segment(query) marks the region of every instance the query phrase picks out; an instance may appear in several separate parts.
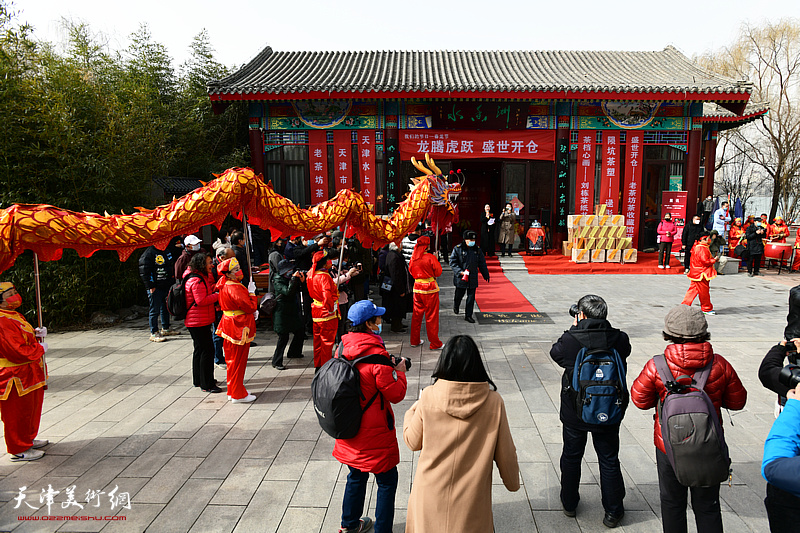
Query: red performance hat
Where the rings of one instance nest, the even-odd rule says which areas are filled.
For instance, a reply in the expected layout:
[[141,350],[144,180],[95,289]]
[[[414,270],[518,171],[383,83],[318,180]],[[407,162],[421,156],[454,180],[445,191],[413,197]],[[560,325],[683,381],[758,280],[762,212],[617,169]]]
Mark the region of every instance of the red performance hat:
[[218,274],[224,274],[235,268],[240,266],[238,260],[234,257],[227,259],[218,265],[217,270]]

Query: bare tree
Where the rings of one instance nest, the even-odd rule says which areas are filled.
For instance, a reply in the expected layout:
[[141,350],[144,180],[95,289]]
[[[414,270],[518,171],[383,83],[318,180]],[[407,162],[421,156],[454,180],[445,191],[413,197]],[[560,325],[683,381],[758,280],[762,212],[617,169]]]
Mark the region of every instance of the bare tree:
[[719,196],[729,196],[733,202],[738,198],[741,202],[743,210],[747,214],[747,202],[754,196],[760,194],[768,180],[763,170],[746,155],[746,147],[737,143],[737,137],[733,135],[733,130],[720,132],[714,183],[714,195]]
[[741,154],[765,172],[772,184],[772,201],[769,216],[773,218],[781,205],[787,214],[796,210],[797,187],[800,170],[800,22],[796,19],[783,19],[775,23],[766,23],[762,26],[743,25],[739,36],[732,45],[717,52],[710,52],[698,58],[699,63],[706,68],[737,79],[747,79],[754,84],[751,100],[769,104],[770,110],[752,125],[734,130],[729,134],[735,145],[741,148]]

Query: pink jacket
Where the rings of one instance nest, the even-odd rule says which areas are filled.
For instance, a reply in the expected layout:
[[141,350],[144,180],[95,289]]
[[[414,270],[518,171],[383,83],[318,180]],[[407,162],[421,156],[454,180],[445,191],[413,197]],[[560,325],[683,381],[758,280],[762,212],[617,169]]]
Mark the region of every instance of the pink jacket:
[[[219,298],[219,293],[213,292],[215,287],[214,281],[211,277],[204,274],[199,274],[202,278],[194,277],[190,278],[186,283],[185,288],[187,304],[187,314],[184,323],[186,327],[198,327],[207,326],[214,323],[215,319],[215,304]],[[183,275],[185,280],[189,274],[198,274],[187,268]]]
[[660,242],[668,243],[672,243],[676,234],[677,230],[677,226],[674,221],[661,220],[657,228],[657,233],[660,237]]

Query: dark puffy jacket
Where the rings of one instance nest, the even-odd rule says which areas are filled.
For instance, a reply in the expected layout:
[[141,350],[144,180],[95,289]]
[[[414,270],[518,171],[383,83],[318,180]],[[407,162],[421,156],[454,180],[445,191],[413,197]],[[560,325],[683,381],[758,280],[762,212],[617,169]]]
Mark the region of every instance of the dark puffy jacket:
[[150,246],[141,255],[139,261],[139,270],[140,276],[147,290],[156,288],[167,291],[174,282],[173,268],[175,259],[174,250],[169,247],[164,251],[159,250],[154,246]]
[[198,327],[207,326],[215,322],[215,305],[219,298],[219,293],[215,292],[215,286],[213,278],[209,275],[194,272],[188,267],[183,274],[182,279],[186,279],[189,274],[197,274],[185,282],[185,287],[187,311],[186,317],[184,323],[185,327]]
[[748,227],[745,233],[745,237],[747,241],[747,248],[751,256],[752,255],[763,255],[764,249],[763,239],[766,234],[766,231],[763,226],[757,227],[753,224]]
[[771,348],[765,356],[760,365],[758,372],[759,379],[764,387],[778,394],[782,399],[782,403],[785,403],[786,394],[790,391],[788,387],[780,383],[779,376],[782,369],[789,361],[786,361],[787,355],[785,346],[778,344]]
[[[399,463],[399,450],[393,412],[391,404],[400,402],[405,398],[407,386],[405,373],[395,371],[391,366],[365,363],[356,366],[363,395],[362,406],[379,390],[380,395],[363,414],[359,431],[356,436],[350,439],[336,439],[332,455],[340,462],[365,472],[380,473],[388,471]],[[343,356],[350,360],[364,355],[381,354],[390,359],[380,335],[359,332],[342,335]]]
[[683,245],[686,250],[691,251],[692,248],[695,242],[704,230],[703,224],[698,224],[688,223],[684,228],[681,239]]
[[[463,243],[454,248],[451,255],[449,263],[454,275],[454,286],[458,288],[476,288],[478,285],[478,270],[482,274],[485,280],[489,281],[489,275],[483,251],[477,246],[470,247]],[[464,270],[469,270],[469,278],[466,282],[460,278]]]
[[[693,377],[696,371],[701,369],[713,361],[710,374],[704,389],[716,408],[720,423],[724,423],[720,411],[722,407],[733,410],[740,410],[746,405],[747,393],[735,371],[728,361],[718,354],[714,354],[710,343],[668,344],[664,352],[670,369],[675,378],[684,375]],[[648,409],[656,407],[657,403],[666,397],[666,389],[656,369],[654,361],[650,359],[632,385],[631,400],[639,409]],[[657,409],[655,419],[654,439],[656,447],[665,453]]]
[[611,430],[616,431],[619,425],[611,426],[600,426],[583,422],[577,414],[575,403],[575,395],[571,387],[575,362],[578,352],[584,347],[589,349],[608,348],[613,348],[617,350],[627,371],[626,359],[631,354],[631,347],[628,335],[620,330],[613,328],[607,320],[601,319],[584,319],[564,333],[552,347],[550,351],[551,358],[565,370],[562,376],[562,384],[560,418],[563,423],[584,431]]

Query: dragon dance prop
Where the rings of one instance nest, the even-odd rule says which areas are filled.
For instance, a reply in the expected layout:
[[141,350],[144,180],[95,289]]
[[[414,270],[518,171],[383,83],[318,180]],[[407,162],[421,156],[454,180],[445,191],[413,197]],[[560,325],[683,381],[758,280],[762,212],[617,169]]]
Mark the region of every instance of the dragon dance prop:
[[426,153],[427,166],[412,159],[412,163],[425,175],[415,180],[406,198],[387,220],[376,216],[360,194],[350,189],[340,190],[333,198],[307,209],[299,208],[290,200],[276,193],[270,183],[266,183],[249,168],[234,168],[217,175],[216,179],[169,204],[152,209],[136,208],[139,213],[114,215],[71,211],[44,204],[15,204],[0,212],[0,273],[11,267],[18,256],[26,250],[32,250],[41,259],[47,261],[60,259],[64,248],[75,249],[81,257],[87,257],[99,250],[115,250],[123,262],[136,249],[152,245],[162,249],[176,236],[194,233],[204,225],[213,224],[219,227],[228,214],[246,213],[252,223],[271,230],[274,235],[311,237],[348,223],[348,236],[356,235],[365,246],[381,246],[401,239],[428,216],[441,228],[449,222],[457,221],[456,201],[461,191],[463,176],[455,175],[456,183],[450,183]]

